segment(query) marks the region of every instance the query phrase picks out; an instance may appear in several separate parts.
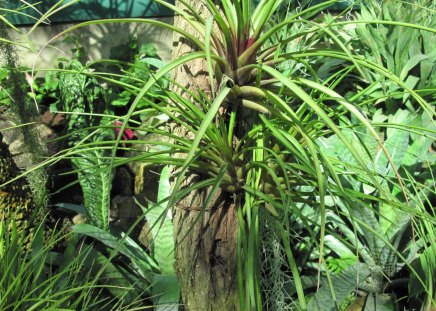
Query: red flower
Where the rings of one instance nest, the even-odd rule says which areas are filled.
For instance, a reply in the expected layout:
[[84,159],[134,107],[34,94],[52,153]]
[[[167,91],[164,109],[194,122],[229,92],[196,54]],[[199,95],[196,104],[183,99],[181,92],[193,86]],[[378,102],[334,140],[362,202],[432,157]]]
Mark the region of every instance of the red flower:
[[[123,140],[129,140],[133,139],[134,133],[131,129],[125,129],[122,136]],[[117,121],[113,122],[114,127],[115,126],[113,130],[114,130],[115,136],[118,137],[121,130],[121,128],[123,124],[121,121]]]

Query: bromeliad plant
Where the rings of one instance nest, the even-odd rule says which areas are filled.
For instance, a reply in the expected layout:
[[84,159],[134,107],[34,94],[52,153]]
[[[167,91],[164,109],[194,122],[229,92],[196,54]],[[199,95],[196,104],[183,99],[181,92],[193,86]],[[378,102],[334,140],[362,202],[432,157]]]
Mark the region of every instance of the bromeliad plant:
[[[348,172],[330,158],[316,142],[320,137],[336,135],[355,162],[354,171],[380,195],[375,201],[382,200],[399,209],[406,209],[412,214],[407,202],[383,188],[383,178],[371,169],[375,159],[368,156],[365,142],[359,141],[361,148],[350,142],[343,131],[342,115],[352,116],[365,129],[391,165],[395,178],[389,182],[395,183],[405,197],[409,196],[390,154],[374,127],[353,99],[347,100],[334,90],[352,71],[365,77],[365,71],[375,71],[408,92],[429,114],[434,115],[427,102],[397,77],[379,65],[352,53],[330,27],[348,24],[334,20],[328,23],[314,22],[309,18],[336,1],[329,1],[294,14],[276,25],[267,25],[282,1],[261,1],[256,7],[252,1],[222,1],[219,7],[207,0],[202,3],[209,16],[204,17],[188,2],[182,1],[175,6],[163,2],[182,17],[194,30],[194,34],[169,26],[195,45],[199,51],[184,55],[159,71],[154,79],[162,77],[171,70],[194,59],[205,59],[208,68],[210,89],[190,90],[178,85],[187,96],[170,91],[160,104],[149,102],[149,106],[167,115],[176,125],[195,135],[192,140],[155,129],[149,131],[168,138],[165,142],[146,140],[145,144],[166,146],[167,151],[152,149],[143,155],[142,161],[153,163],[166,163],[181,167],[170,202],[174,204],[190,190],[211,185],[215,191],[220,188],[233,195],[239,218],[238,272],[240,309],[262,309],[262,297],[258,241],[259,210],[266,209],[274,216],[298,212],[298,202],[308,202],[319,209],[320,217],[319,231],[311,236],[312,241],[319,241],[320,256],[319,265],[326,265],[323,256],[327,205],[326,196],[342,197],[347,210],[353,208],[352,199],[358,193],[348,191],[341,177]],[[297,266],[286,229],[291,224],[276,217],[289,267],[295,282],[299,308],[304,309],[308,307],[300,278],[301,268]],[[312,69],[308,60],[319,58],[334,58],[346,61],[348,67],[321,80]],[[283,49],[288,42],[320,36],[327,36],[332,43],[332,48],[325,50],[313,47],[289,53]],[[291,33],[274,44],[267,44],[282,28],[296,23],[306,24],[306,28],[297,33]],[[296,71],[281,72],[278,65],[291,59],[296,61],[302,70],[312,73],[312,78],[305,78]],[[132,115],[143,97],[156,82],[151,80],[140,90],[125,119]],[[200,174],[204,180],[179,191],[188,171]],[[173,153],[185,154],[184,158],[172,158]]]

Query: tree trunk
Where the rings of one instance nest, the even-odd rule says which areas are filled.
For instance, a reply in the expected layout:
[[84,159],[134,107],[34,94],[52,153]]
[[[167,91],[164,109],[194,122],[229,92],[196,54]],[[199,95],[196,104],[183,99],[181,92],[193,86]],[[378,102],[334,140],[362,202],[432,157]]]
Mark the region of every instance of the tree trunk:
[[186,310],[224,310],[229,311],[238,309],[238,301],[236,275],[236,246],[238,222],[235,208],[231,200],[223,193],[216,195],[210,206],[203,205],[209,191],[205,190],[196,192],[191,194],[176,205],[174,224],[176,240],[176,261],[177,275],[180,282],[182,297]]
[[[176,263],[177,275],[180,282],[183,302],[186,310],[224,310],[228,311],[239,309],[236,266],[236,251],[238,224],[236,211],[231,197],[226,193],[218,191],[209,207],[204,205],[210,189],[203,190],[194,192],[176,204],[174,214],[174,230],[176,245]],[[174,80],[191,90],[199,88],[206,94],[210,94],[210,86],[205,60],[196,60],[178,68],[174,75]],[[194,50],[182,37],[175,34],[174,41],[173,59],[175,59]],[[201,1],[187,1],[198,13],[207,18],[208,12]],[[174,25],[194,34],[196,33],[184,19],[176,16]],[[174,131],[179,135],[192,138],[192,133],[185,133],[182,128],[175,126]],[[199,176],[191,175],[186,180],[186,186],[193,182],[198,181]],[[177,1],[177,6],[182,7]]]
[[18,179],[4,186],[1,185],[8,182],[20,175],[20,171],[14,161],[7,144],[3,142],[3,137],[0,131],[0,221],[8,220],[9,224],[13,218],[15,222],[16,227],[21,236],[26,238],[24,246],[28,249],[30,249],[33,233],[33,229],[31,226],[31,222],[34,208],[33,197],[31,190],[25,178]]

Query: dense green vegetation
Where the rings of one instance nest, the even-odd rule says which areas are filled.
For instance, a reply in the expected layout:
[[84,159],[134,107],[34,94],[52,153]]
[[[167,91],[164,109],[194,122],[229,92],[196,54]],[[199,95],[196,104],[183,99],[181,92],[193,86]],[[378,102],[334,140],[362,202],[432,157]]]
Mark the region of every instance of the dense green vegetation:
[[[216,194],[222,193],[230,199],[238,217],[237,238],[237,285],[240,310],[432,310],[436,308],[435,146],[436,54],[436,6],[432,0],[394,1],[351,3],[347,10],[331,14],[327,9],[338,1],[332,0],[310,7],[278,0],[262,0],[256,5],[248,0],[202,1],[208,16],[201,16],[189,2],[181,1],[174,5],[156,0],[175,12],[191,26],[192,32],[149,19],[91,21],[78,24],[53,37],[37,54],[56,41],[74,35],[75,30],[94,25],[131,22],[158,25],[175,31],[197,49],[164,65],[152,45],[140,45],[134,36],[126,37],[126,45],[114,50],[110,59],[90,62],[79,42],[71,58],[60,58],[51,70],[21,68],[16,48],[35,49],[24,33],[6,20],[9,14],[22,14],[20,10],[9,11],[0,6],[2,26],[0,41],[0,107],[19,121],[1,132],[18,131],[31,125],[41,111],[62,114],[64,119],[57,129],[56,152],[38,151],[38,158],[23,172],[11,174],[0,186],[0,237],[0,310],[137,310],[149,308],[177,310],[184,299],[175,269],[174,206],[191,193],[208,187],[202,210],[206,210]],[[159,175],[158,183],[149,185],[150,193],[138,192],[142,199],[136,201],[142,212],[125,228],[116,227],[110,208],[116,181],[116,169],[133,162],[141,163],[140,168]],[[31,242],[12,216],[30,207],[11,203],[11,184],[27,178],[35,202],[30,206],[48,217],[31,217],[24,223],[34,232]],[[201,58],[207,64],[207,89],[187,87],[170,73]],[[60,163],[68,166],[69,182],[52,187],[41,179],[51,177]],[[83,201],[76,205],[57,200],[56,193],[77,187],[81,192]],[[54,207],[87,218],[82,224],[55,219]],[[17,112],[17,107],[39,107],[28,112],[33,118],[24,119]],[[145,228],[149,243],[140,243],[135,232]],[[37,27],[52,11],[35,23]],[[39,196],[52,191],[44,201]],[[191,181],[191,173],[199,177]]]

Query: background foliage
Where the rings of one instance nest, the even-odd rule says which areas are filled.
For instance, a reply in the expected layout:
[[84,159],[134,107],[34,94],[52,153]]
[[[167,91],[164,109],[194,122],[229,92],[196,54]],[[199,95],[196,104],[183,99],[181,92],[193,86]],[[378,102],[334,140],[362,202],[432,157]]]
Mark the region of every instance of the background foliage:
[[[74,60],[68,60],[29,88],[29,96],[38,103],[66,113],[68,121],[65,130],[66,148],[42,162],[40,166],[48,166],[65,159],[71,159],[84,195],[84,209],[90,223],[73,226],[75,237],[66,248],[68,266],[50,266],[49,248],[40,250],[47,265],[38,266],[35,274],[38,280],[42,270],[54,279],[69,276],[62,286],[83,305],[90,303],[82,293],[85,288],[96,292],[97,302],[110,304],[111,308],[132,307],[136,305],[167,303],[177,310],[179,288],[173,271],[164,258],[175,243],[168,236],[172,229],[170,212],[175,203],[195,189],[212,187],[211,198],[219,187],[232,196],[238,215],[238,277],[240,309],[271,310],[355,310],[400,310],[407,307],[429,310],[435,305],[435,226],[434,140],[436,132],[434,102],[435,41],[434,2],[367,1],[360,4],[360,11],[348,10],[334,15],[322,14],[334,0],[308,8],[304,4],[296,10],[281,1],[260,1],[256,6],[250,1],[221,1],[221,11],[210,0],[203,3],[212,16],[205,20],[187,3],[172,4],[156,1],[184,17],[196,31],[201,39],[173,26],[150,20],[134,21],[161,25],[179,33],[199,49],[164,65],[151,46],[139,46],[132,36],[127,44],[129,58],[88,63],[79,49]],[[111,182],[114,168],[132,161],[140,161],[147,167],[164,166],[156,202],[149,201],[141,216],[127,233],[112,227],[109,212]],[[171,71],[196,59],[205,59],[209,68],[210,90],[171,91]],[[154,245],[146,249],[129,235],[143,218],[149,222]],[[3,236],[3,255],[0,262],[10,270],[10,256],[18,256],[14,245]],[[47,45],[79,28],[108,22],[92,21],[76,25],[53,38]],[[175,136],[167,128],[172,122],[192,135],[186,137]],[[197,183],[182,186],[190,171],[202,177]],[[0,98],[8,106],[12,106],[9,88],[2,88]],[[123,140],[129,129],[142,134],[135,140]],[[7,79],[10,66],[2,65],[0,82]],[[26,254],[17,273],[34,259]],[[24,296],[3,295],[9,299],[25,302]],[[57,281],[37,281],[41,284],[57,287]],[[175,175],[170,177],[167,166],[177,167]],[[88,281],[77,283],[76,271]],[[72,249],[78,250],[86,243],[86,248],[73,257]],[[171,177],[175,180],[170,191],[166,185]],[[166,295],[152,299],[151,295],[167,291]],[[89,236],[82,245],[77,236]],[[129,159],[120,152],[137,154]],[[41,300],[49,306],[51,299]],[[127,22],[121,19],[110,22]]]

